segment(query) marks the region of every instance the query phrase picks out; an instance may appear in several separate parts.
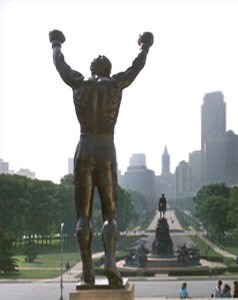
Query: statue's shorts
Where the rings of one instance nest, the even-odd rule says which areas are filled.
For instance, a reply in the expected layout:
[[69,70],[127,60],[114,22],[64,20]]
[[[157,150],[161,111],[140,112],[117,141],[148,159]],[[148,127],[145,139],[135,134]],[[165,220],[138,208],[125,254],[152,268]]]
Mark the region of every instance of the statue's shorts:
[[102,187],[106,185],[110,185],[117,186],[117,169],[116,152],[113,139],[113,136],[95,135],[89,135],[83,136],[81,134],[80,140],[77,146],[74,159],[74,183],[77,185],[82,185],[86,186],[91,187],[95,186]]

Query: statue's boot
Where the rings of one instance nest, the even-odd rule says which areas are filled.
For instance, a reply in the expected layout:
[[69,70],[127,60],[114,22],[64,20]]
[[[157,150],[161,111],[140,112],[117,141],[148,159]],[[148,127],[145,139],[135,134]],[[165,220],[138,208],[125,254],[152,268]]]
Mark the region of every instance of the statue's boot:
[[106,221],[103,226],[102,233],[103,242],[105,254],[104,271],[104,273],[108,280],[110,286],[119,287],[121,287],[123,283],[122,278],[116,266],[115,258],[116,240],[116,222],[115,220],[113,221]]
[[92,232],[88,222],[85,222],[85,220],[79,220],[77,224],[76,233],[77,231],[77,238],[80,250],[82,262],[82,279],[85,284],[92,285],[95,283],[95,275],[94,268],[92,260],[92,253],[91,248],[92,236]]

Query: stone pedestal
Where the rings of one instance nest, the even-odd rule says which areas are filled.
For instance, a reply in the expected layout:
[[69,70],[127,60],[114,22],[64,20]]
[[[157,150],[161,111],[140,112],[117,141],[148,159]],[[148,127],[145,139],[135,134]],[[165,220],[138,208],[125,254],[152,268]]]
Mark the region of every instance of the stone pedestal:
[[128,283],[125,287],[121,288],[115,288],[111,289],[105,286],[105,287],[101,285],[96,285],[92,288],[88,289],[83,287],[84,288],[80,288],[80,286],[77,286],[75,291],[71,292],[69,295],[69,300],[134,300],[134,284],[132,284]]
[[155,239],[152,245],[152,253],[155,255],[173,255],[173,244],[169,231],[169,226],[166,218],[160,218],[162,219],[158,219],[158,221],[156,229],[156,234]]

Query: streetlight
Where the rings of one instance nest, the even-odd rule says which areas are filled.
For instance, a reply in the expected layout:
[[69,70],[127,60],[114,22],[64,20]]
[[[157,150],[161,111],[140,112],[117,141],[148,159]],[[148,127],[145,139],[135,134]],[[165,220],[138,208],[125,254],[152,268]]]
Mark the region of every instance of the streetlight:
[[60,285],[61,296],[60,296],[59,300],[64,300],[63,295],[63,231],[64,223],[61,223],[60,239],[60,252],[61,256],[60,254],[61,260],[61,270]]

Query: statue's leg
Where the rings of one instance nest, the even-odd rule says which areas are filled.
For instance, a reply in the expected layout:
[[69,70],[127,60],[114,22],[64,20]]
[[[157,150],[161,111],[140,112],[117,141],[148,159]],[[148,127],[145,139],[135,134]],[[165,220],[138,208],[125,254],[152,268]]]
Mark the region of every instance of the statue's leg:
[[90,184],[89,186],[85,185],[80,185],[80,183],[75,183],[75,201],[77,217],[77,223],[76,230],[77,238],[80,250],[82,262],[82,266],[83,280],[86,284],[94,284],[95,280],[95,276],[94,271],[92,259],[92,250],[91,248],[92,240],[91,217],[92,212],[93,192],[93,188]]
[[104,269],[105,275],[108,279],[109,285],[114,286],[122,286],[122,278],[116,266],[115,254],[116,248],[117,225],[116,218],[117,194],[117,184],[108,184],[98,188],[101,199],[102,205],[102,210],[104,223],[102,229],[102,236],[105,254],[105,258]]

